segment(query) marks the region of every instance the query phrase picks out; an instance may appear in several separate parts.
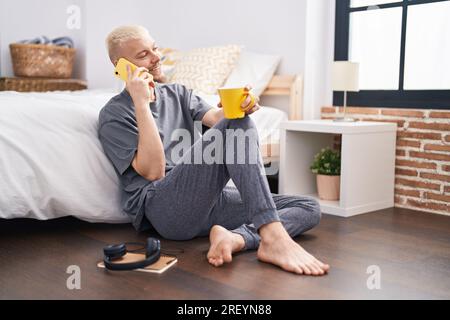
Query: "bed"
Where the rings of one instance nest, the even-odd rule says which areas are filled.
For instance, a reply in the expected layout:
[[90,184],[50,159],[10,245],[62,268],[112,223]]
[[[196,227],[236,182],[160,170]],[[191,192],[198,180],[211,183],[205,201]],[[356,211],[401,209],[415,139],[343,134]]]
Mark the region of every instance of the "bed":
[[[119,181],[111,164],[104,154],[97,136],[97,125],[98,113],[108,100],[118,92],[100,90],[70,91],[39,93],[0,92],[0,219],[29,218],[45,220],[68,216],[73,216],[89,222],[123,223],[129,221],[128,217],[120,210]],[[266,106],[251,116],[254,120],[259,131],[264,161],[276,161],[278,156],[279,136],[278,128],[280,123],[288,119],[297,119],[300,113],[301,89],[301,77],[275,76],[262,96],[289,95],[291,103],[288,112],[282,111],[278,108]],[[204,96],[208,102],[213,103],[218,97]]]
[[[284,113],[287,119],[283,120],[300,120],[302,114],[303,92],[303,78],[299,75],[275,75],[269,83],[267,87],[261,96],[262,98],[272,96],[284,96],[288,97],[289,103],[287,111],[274,107],[269,107]],[[261,152],[265,163],[275,161],[279,161],[279,151],[280,145],[279,141],[280,137],[279,132],[280,122],[269,118],[262,119],[256,119],[257,127],[258,129],[271,128],[267,137],[263,136],[260,136],[261,146]]]

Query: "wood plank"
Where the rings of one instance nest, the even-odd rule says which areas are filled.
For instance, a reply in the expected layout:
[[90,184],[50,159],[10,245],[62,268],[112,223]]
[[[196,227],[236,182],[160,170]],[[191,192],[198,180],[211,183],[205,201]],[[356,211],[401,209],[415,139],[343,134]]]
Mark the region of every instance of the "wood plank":
[[274,75],[264,92],[263,91],[262,96],[289,96],[289,110],[288,114],[289,120],[302,120],[303,90],[303,81],[301,75]]
[[[127,241],[142,241],[149,236],[158,236],[153,232],[138,233],[128,224],[92,224],[72,218],[65,218],[48,221],[38,221],[21,219],[0,221],[0,299],[216,299],[399,299],[450,299],[450,217],[397,208],[392,208],[349,218],[324,215],[319,226],[295,239],[309,252],[331,265],[330,273],[324,277],[309,277],[290,274],[274,266],[259,262],[254,251],[241,253],[234,257],[233,263],[220,268],[214,268],[207,263],[206,256],[209,245],[207,237],[181,242],[162,240],[162,247],[168,249],[183,249],[184,253],[178,255],[179,263],[162,275],[147,274],[138,272],[111,272],[96,268],[96,263],[102,256],[102,249],[105,244]],[[81,290],[67,290],[66,285],[67,275],[66,268],[70,265],[78,265],[81,269]],[[366,271],[369,265],[378,265],[381,271],[381,290],[369,290],[366,285],[368,275]]]

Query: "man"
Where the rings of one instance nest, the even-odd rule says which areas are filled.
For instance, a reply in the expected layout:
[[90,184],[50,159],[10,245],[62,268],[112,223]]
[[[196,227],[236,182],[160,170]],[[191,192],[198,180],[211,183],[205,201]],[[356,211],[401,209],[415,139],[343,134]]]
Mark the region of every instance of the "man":
[[[255,249],[260,260],[278,266],[287,271],[299,274],[324,275],[330,267],[309,254],[291,238],[311,229],[319,223],[321,214],[319,204],[313,198],[276,195],[271,195],[265,175],[261,174],[263,167],[259,157],[255,164],[246,160],[241,164],[228,161],[209,164],[190,162],[195,157],[195,150],[206,150],[211,144],[213,133],[219,133],[219,140],[225,141],[225,145],[220,147],[222,160],[231,154],[233,160],[236,150],[228,138],[230,130],[250,132],[249,145],[245,145],[244,159],[249,158],[251,149],[260,151],[254,124],[248,115],[261,108],[258,104],[251,106],[249,96],[243,103],[242,108],[247,114],[244,118],[231,120],[224,118],[222,109],[209,106],[206,102],[182,85],[154,83],[165,81],[157,45],[146,29],[140,26],[124,26],[114,29],[106,40],[111,62],[115,65],[122,56],[139,67],[133,74],[129,74],[125,89],[106,104],[99,114],[99,137],[106,154],[113,164],[120,178],[122,190],[122,206],[132,219],[135,228],[141,231],[152,226],[162,237],[174,240],[186,240],[210,234],[210,248],[207,256],[209,263],[217,267],[232,261],[232,254],[242,250]],[[175,130],[183,130],[196,137],[195,120],[210,128],[202,137],[196,139],[178,162],[171,157],[178,144],[170,138]],[[225,186],[231,178],[237,187]]]

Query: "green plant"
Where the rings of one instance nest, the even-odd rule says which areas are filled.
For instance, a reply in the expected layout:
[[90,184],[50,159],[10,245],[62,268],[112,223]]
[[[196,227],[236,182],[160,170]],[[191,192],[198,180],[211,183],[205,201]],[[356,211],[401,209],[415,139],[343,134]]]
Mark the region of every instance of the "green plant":
[[339,151],[333,150],[328,147],[322,149],[319,153],[315,155],[314,161],[310,168],[313,173],[324,175],[340,175],[341,157]]

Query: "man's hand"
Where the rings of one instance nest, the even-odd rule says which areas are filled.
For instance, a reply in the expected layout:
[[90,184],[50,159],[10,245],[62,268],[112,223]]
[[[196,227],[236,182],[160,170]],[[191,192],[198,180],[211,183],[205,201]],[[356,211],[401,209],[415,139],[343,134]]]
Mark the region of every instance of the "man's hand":
[[[255,97],[255,103],[253,107],[252,106],[252,100],[249,94],[246,99],[243,102],[241,106],[241,109],[245,111],[246,115],[247,113],[248,115],[253,113],[260,109],[259,101],[259,97]],[[251,85],[246,85],[245,90],[246,92],[250,92],[251,88],[252,89]]]
[[147,104],[151,102],[155,101],[155,98],[153,77],[146,68],[142,67],[137,68],[132,74],[130,66],[127,66],[128,80],[126,83],[126,87],[132,98],[135,105],[138,104],[143,103]]
[[[242,110],[245,111],[245,114],[251,114],[259,110],[262,107],[257,103],[259,102],[259,98],[257,97],[255,97],[255,104],[252,108],[252,99],[249,94],[246,99],[242,102],[241,107]],[[249,91],[252,90],[252,86],[248,84],[249,85],[246,85],[244,90],[247,92],[251,92]]]
[[[246,99],[242,102],[241,107],[242,110],[245,111],[245,114],[249,115],[255,112],[261,108],[259,104],[259,98],[257,97],[255,97],[256,101],[255,100],[255,104],[252,108],[251,103],[251,98],[249,94]],[[252,89],[251,85],[246,85],[245,90],[247,92],[248,92]],[[218,108],[222,108],[222,105],[220,101],[218,104]]]
[[[252,108],[252,100],[249,94],[246,99],[242,102],[241,107],[242,110],[245,111],[245,114],[251,114],[261,109],[261,106],[259,104],[259,98],[257,97],[255,97],[255,104]],[[252,86],[248,84],[248,85],[245,86],[245,91],[248,92],[252,89]],[[220,101],[219,104],[217,106],[218,108],[222,108],[222,104]]]

